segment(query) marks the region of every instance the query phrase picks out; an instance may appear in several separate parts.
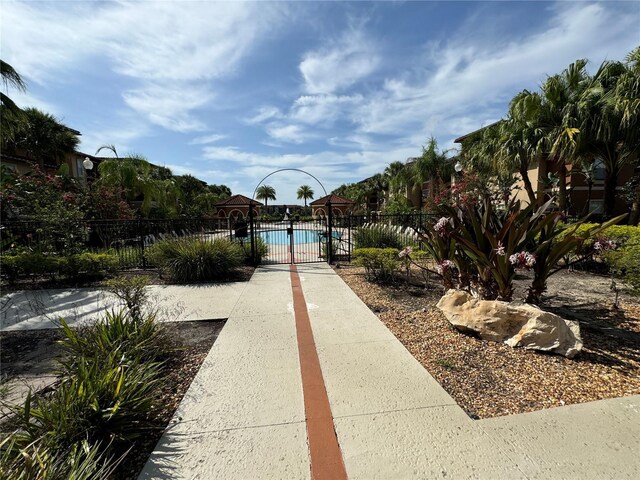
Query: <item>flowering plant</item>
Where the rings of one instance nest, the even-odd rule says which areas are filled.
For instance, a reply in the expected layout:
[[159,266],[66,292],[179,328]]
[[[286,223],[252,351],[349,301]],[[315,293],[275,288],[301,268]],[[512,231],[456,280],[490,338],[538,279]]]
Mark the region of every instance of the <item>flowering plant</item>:
[[525,251],[520,252],[509,256],[509,261],[515,268],[520,269],[529,269],[535,265],[536,261],[535,255]]

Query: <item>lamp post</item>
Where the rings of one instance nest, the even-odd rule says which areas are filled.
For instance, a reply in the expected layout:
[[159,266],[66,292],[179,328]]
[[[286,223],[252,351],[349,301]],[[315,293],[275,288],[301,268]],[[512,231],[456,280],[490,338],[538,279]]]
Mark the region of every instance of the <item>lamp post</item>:
[[[94,165],[94,164],[89,157],[85,157],[85,158],[82,163],[85,172],[91,171],[93,169]],[[88,186],[89,181],[88,180],[88,174],[85,174],[85,179]]]

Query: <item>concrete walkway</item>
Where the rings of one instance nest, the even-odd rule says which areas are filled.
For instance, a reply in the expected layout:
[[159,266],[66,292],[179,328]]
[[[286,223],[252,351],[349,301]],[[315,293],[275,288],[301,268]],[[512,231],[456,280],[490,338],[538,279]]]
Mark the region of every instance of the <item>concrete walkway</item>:
[[[120,304],[119,300],[113,295],[100,288],[70,288],[12,292],[0,297],[0,331],[28,330],[58,328],[58,319],[62,317],[72,326],[91,321],[108,309],[117,308]],[[203,284],[182,286],[178,285],[155,285],[147,287],[150,301],[158,310],[159,320],[166,321],[227,319],[247,285],[246,281],[218,284]]]
[[[258,269],[232,309],[225,326],[198,373],[169,426],[139,478],[197,478],[280,479],[331,478],[315,464],[342,461],[348,478],[511,478],[568,479],[637,478],[640,467],[640,396],[588,403],[520,415],[475,421],[470,419],[455,402],[376,317],[326,264],[297,265],[298,274],[292,274],[287,264]],[[315,422],[332,424],[337,438],[339,459],[331,458],[311,435]],[[299,289],[306,303],[311,339],[302,334],[298,296],[294,315],[294,297]],[[320,379],[308,373],[312,345],[317,355]],[[314,400],[324,392],[328,400],[328,414],[321,413]]]

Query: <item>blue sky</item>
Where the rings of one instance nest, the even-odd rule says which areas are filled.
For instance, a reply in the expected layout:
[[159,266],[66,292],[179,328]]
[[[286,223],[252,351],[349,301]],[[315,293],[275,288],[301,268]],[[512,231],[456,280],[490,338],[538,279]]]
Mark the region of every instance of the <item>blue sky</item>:
[[[384,169],[390,162],[416,156],[432,134],[443,148],[454,148],[453,139],[503,117],[510,97],[523,89],[536,89],[546,76],[557,73],[577,58],[589,58],[593,70],[605,59],[619,60],[640,42],[640,2],[371,2],[216,3],[204,1],[122,2],[87,1],[13,2],[3,0],[0,6],[1,55],[27,79],[28,93],[8,92],[20,105],[40,107],[82,133],[80,150],[93,154],[101,144],[115,144],[120,154],[138,153],[178,174],[190,173],[210,183],[225,183],[236,193],[251,195],[259,179],[278,168],[302,168],[321,179],[328,191],[343,183],[358,181]],[[322,189],[302,173],[283,172],[267,180],[277,190],[278,203],[296,203],[295,191],[300,184],[310,184],[318,197]]]

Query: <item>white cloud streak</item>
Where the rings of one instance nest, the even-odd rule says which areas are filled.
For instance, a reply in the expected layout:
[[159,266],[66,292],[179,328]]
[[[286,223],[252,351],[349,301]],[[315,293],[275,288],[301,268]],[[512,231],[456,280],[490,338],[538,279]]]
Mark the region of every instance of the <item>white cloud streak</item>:
[[60,81],[61,76],[93,59],[102,64],[107,61],[115,73],[132,79],[136,85],[123,91],[124,102],[151,122],[167,129],[182,132],[203,130],[206,126],[193,112],[210,103],[214,96],[213,80],[235,74],[244,58],[249,54],[263,35],[276,25],[280,16],[278,6],[237,2],[125,2],[29,3],[3,2],[3,57],[27,78],[41,84]]
[[375,50],[374,43],[371,38],[367,38],[361,30],[349,30],[338,40],[318,50],[308,52],[298,67],[305,81],[305,88],[308,93],[317,94],[328,94],[345,90],[374,72],[381,65],[381,59]]

